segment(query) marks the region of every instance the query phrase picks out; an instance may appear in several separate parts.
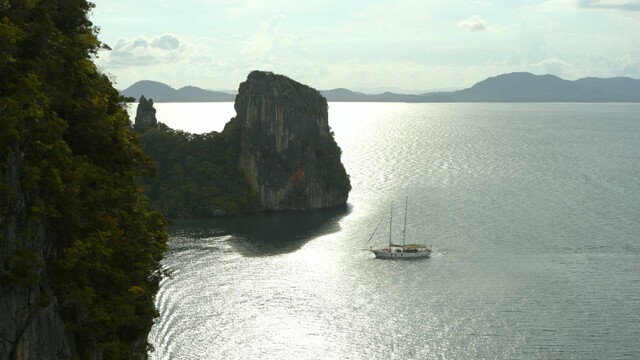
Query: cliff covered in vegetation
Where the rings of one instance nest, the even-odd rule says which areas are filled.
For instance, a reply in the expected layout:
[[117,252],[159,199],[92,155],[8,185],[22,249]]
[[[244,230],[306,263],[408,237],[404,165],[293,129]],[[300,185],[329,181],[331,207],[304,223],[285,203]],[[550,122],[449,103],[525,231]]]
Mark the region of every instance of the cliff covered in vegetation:
[[255,212],[260,209],[256,194],[249,188],[237,166],[237,161],[240,151],[240,131],[238,121],[231,120],[221,133],[194,134],[172,129],[160,122],[156,127],[142,127],[139,136],[145,150],[156,162],[156,171],[154,176],[144,178],[143,184],[152,204],[170,218],[184,218],[207,217]]
[[[346,202],[350,188],[350,181],[340,160],[341,151],[334,140],[328,124],[326,100],[315,90],[281,75],[255,71],[240,86],[235,106],[238,115],[227,123],[223,131],[204,134],[192,134],[172,129],[161,123],[156,126],[148,126],[136,123],[144,149],[157,163],[157,176],[145,178],[144,185],[153,204],[170,217],[205,217],[261,211],[308,210],[338,206]],[[138,113],[149,104],[141,102],[138,107]]]
[[148,332],[157,313],[153,299],[163,272],[160,261],[165,250],[166,234],[163,218],[159,213],[151,212],[139,184],[140,177],[149,167],[149,160],[142,154],[119,95],[107,77],[98,71],[91,60],[102,45],[97,39],[93,25],[86,17],[92,5],[84,0],[71,1],[42,0],[38,1],[5,1],[0,3],[0,162],[0,359],[127,359],[146,358]]

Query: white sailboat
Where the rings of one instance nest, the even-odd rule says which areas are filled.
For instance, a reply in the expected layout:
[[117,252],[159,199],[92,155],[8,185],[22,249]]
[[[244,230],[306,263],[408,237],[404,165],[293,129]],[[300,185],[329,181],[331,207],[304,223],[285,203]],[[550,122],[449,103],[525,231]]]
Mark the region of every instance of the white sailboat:
[[[373,252],[376,258],[385,259],[409,259],[429,257],[432,251],[424,244],[405,244],[406,236],[406,224],[408,204],[408,196],[405,205],[405,212],[402,244],[394,244],[392,241],[393,206],[391,206],[389,237],[389,243],[387,247],[379,248],[375,248],[371,247],[367,250]],[[367,242],[368,242],[372,239],[380,224],[380,222],[371,236]]]

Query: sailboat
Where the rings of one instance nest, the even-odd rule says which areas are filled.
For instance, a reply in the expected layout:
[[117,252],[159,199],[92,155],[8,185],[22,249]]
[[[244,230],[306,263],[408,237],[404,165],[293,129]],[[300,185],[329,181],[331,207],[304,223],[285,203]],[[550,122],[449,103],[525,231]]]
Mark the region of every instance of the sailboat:
[[[405,203],[404,223],[402,244],[393,244],[392,239],[393,205],[391,206],[389,232],[389,243],[387,247],[379,248],[374,248],[370,245],[369,251],[373,252],[376,258],[385,259],[409,259],[429,257],[432,251],[424,244],[405,244],[406,236],[406,224],[408,204],[408,196]],[[380,224],[380,222],[371,236],[367,242],[368,242],[372,239]]]

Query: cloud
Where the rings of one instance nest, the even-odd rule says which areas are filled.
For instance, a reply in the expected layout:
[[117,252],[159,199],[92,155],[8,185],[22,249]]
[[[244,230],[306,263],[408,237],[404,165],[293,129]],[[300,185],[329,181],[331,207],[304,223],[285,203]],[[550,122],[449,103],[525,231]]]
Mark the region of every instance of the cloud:
[[282,23],[284,19],[284,15],[277,15],[270,18],[266,21],[262,23],[260,27],[260,31],[274,34],[278,29]]
[[577,0],[577,6],[581,8],[604,9],[620,10],[635,11],[640,11],[640,0]]
[[591,54],[582,60],[576,67],[588,70],[589,71],[584,71],[579,75],[584,76],[612,77],[619,76],[626,76],[634,78],[640,78],[640,65],[637,60],[640,56],[640,50],[635,49],[631,49],[626,53],[615,56],[606,56],[602,54]]
[[221,89],[234,88],[242,81],[251,70],[260,69],[298,75],[302,78],[308,79],[313,76],[318,76],[321,67],[309,61],[300,36],[287,34],[281,30],[285,17],[277,14],[256,25],[253,32],[224,37],[183,37],[173,34],[163,34],[151,37],[141,36],[119,39],[111,51],[101,51],[95,63],[102,69],[107,69],[114,82],[119,83],[121,89],[140,79],[149,79],[162,81],[176,88],[187,85],[192,85],[207,88],[213,87]]
[[242,45],[241,52],[246,56],[263,58],[268,57],[286,58],[305,57],[306,51],[301,44],[302,42],[300,37],[283,33],[279,29],[284,20],[284,15],[277,15],[268,19],[260,25],[257,31],[239,40]]
[[461,29],[467,29],[473,31],[481,31],[486,29],[487,28],[487,24],[480,16],[476,15],[475,15],[473,16],[472,16],[468,19],[461,21],[457,24],[457,27]]
[[182,41],[179,37],[169,34],[165,34],[158,37],[153,38],[150,44],[151,47],[155,47],[161,49],[170,51],[179,49],[181,47]]
[[565,69],[569,66],[566,62],[558,58],[548,58],[535,64],[532,64],[532,68],[538,70],[538,72],[545,74],[552,74],[561,77],[567,76],[567,74]]
[[112,49],[112,50],[104,55],[104,62],[113,67],[146,66],[175,61],[185,52],[187,45],[181,38],[174,34],[163,34],[150,39],[141,36],[131,39],[120,39]]

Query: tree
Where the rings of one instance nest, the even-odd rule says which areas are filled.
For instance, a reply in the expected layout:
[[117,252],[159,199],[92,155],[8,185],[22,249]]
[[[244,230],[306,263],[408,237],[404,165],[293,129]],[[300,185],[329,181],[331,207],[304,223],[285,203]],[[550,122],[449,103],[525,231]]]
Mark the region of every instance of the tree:
[[161,122],[155,127],[141,129],[140,138],[144,149],[157,164],[157,173],[152,177],[146,177],[143,182],[153,205],[170,217],[214,217],[222,211],[226,214],[235,214],[259,211],[258,196],[252,191],[237,167],[237,163],[240,152],[240,133],[237,119],[232,119],[221,133],[215,132],[204,134],[192,134],[170,128]]
[[[30,257],[24,253],[37,251],[26,249],[30,237],[37,236],[29,228],[39,224],[46,228],[51,248],[41,252],[41,261],[32,260],[33,266],[41,266],[52,280],[54,294],[61,306],[63,319],[74,337],[79,357],[87,358],[98,352],[110,359],[143,357],[146,347],[146,336],[157,314],[153,299],[163,272],[160,262],[165,251],[167,237],[163,216],[151,210],[139,184],[140,177],[150,170],[150,161],[142,152],[123,105],[123,100],[108,78],[97,70],[93,60],[103,45],[97,39],[97,30],[86,16],[94,5],[84,0],[0,0],[0,167],[4,176],[10,169],[8,159],[19,159],[20,185],[0,183],[0,227],[6,228],[11,220],[21,227],[15,239],[1,239],[11,251],[2,255],[2,286],[17,286],[15,269],[10,266]],[[17,223],[13,203],[24,198],[28,211],[26,219]]]

